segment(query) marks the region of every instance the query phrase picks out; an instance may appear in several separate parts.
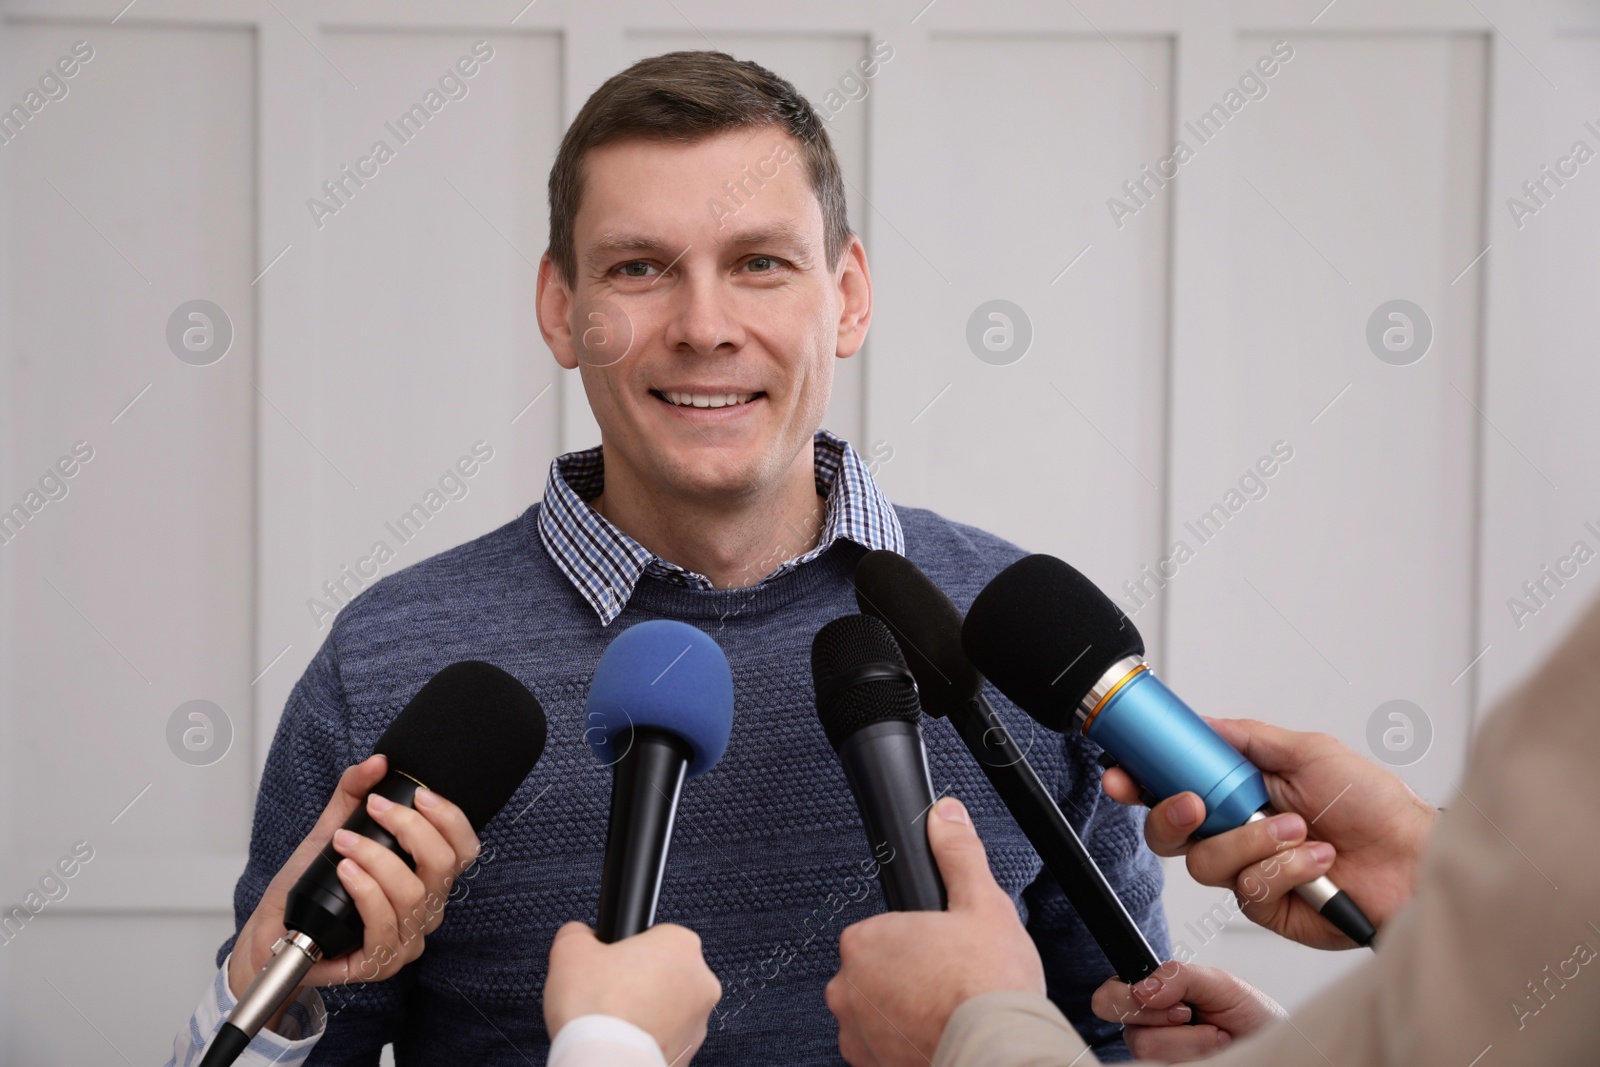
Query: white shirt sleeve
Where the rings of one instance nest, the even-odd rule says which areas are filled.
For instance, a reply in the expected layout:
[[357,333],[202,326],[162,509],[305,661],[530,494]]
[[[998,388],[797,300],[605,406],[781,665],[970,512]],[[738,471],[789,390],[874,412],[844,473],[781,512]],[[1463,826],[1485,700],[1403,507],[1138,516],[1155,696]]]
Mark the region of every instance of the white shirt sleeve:
[[667,1067],[667,1063],[656,1040],[639,1027],[617,1017],[602,1015],[587,1015],[572,1019],[556,1034],[551,1046],[547,1067]]
[[[327,1016],[320,994],[315,989],[307,988],[291,1003],[274,1029],[262,1028],[236,1062],[241,1067],[299,1067],[325,1031]],[[236,1003],[227,985],[228,959],[225,959],[212,984],[197,1006],[188,1024],[175,1038],[172,1058],[166,1067],[194,1067]]]

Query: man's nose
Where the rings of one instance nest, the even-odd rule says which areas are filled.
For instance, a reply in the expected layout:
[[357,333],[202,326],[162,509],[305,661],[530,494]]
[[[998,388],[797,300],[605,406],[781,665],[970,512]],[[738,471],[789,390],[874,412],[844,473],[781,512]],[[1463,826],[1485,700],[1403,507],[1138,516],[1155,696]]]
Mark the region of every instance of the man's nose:
[[733,295],[714,271],[685,270],[674,290],[664,339],[670,349],[688,348],[700,354],[708,355],[724,349],[735,349],[742,344],[742,330],[734,314]]

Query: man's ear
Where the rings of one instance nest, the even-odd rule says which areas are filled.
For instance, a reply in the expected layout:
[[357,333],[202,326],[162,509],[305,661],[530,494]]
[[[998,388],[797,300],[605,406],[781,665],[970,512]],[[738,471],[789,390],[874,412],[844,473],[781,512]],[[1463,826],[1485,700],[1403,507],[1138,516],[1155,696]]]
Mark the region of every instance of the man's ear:
[[857,353],[864,342],[871,318],[872,304],[871,281],[864,246],[858,235],[851,233],[850,242],[842,253],[837,282],[840,298],[840,312],[836,353],[838,358],[849,358]]
[[539,263],[536,297],[536,311],[541,334],[560,366],[569,370],[578,368],[579,362],[574,349],[570,320],[572,295],[550,254],[546,252]]

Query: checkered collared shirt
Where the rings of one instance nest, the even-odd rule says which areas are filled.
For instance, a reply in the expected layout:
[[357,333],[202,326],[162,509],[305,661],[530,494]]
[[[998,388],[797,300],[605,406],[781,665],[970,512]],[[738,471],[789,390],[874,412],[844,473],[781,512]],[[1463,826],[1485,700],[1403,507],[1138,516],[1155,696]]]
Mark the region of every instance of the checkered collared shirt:
[[[608,626],[622,611],[641,576],[647,574],[695,589],[714,589],[710,579],[657,556],[591,508],[587,502],[600,494],[605,480],[601,447],[560,455],[551,466],[538,522],[539,537],[552,560]],[[757,586],[818,557],[842,537],[870,549],[904,552],[904,536],[897,516],[858,453],[843,439],[825,430],[815,434],[815,478],[818,495],[824,499],[826,511],[820,539],[814,548],[775,567]]]

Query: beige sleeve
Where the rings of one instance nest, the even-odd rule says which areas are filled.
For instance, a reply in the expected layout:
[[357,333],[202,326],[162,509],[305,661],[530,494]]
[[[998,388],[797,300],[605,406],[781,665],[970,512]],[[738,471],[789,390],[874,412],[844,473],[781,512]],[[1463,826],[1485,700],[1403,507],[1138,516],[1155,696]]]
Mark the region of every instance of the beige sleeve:
[[[1276,1067],[1287,1064],[1381,1067],[1495,1067],[1502,1064],[1591,1065],[1600,1062],[1600,850],[1595,847],[1594,821],[1600,805],[1600,604],[1592,607],[1554,657],[1489,716],[1472,747],[1467,773],[1429,842],[1415,898],[1381,933],[1377,955],[1301,1008],[1291,1020],[1268,1027],[1208,1061],[1218,1067]],[[936,1067],[1016,1067],[1070,1064],[1084,1045],[1044,997],[1000,994],[973,999],[953,1015],[935,1058]],[[1084,1054],[1079,1067],[1096,1061]]]
[[1050,1000],[1039,994],[1009,992],[988,994],[966,1001],[952,1014],[934,1054],[933,1067],[1065,1067],[1068,1063],[1080,1067],[1098,1063],[1072,1026]]

